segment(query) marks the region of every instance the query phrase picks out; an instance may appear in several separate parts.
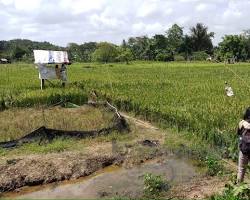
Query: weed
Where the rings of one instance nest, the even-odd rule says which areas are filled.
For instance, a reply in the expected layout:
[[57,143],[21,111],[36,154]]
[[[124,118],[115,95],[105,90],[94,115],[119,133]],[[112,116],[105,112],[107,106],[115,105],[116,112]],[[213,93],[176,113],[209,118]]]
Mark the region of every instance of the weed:
[[146,198],[159,198],[163,192],[165,192],[170,188],[169,184],[165,181],[163,179],[161,176],[150,174],[152,173],[148,173],[144,175],[144,194]]
[[205,162],[207,169],[207,174],[210,176],[214,176],[222,173],[223,169],[223,167],[221,163],[220,163],[218,159],[212,156],[207,156],[205,160]]
[[250,198],[250,189],[249,184],[243,183],[239,185],[229,184],[226,185],[226,189],[224,190],[223,194],[219,195],[215,195],[215,196],[209,198],[209,200],[249,200]]

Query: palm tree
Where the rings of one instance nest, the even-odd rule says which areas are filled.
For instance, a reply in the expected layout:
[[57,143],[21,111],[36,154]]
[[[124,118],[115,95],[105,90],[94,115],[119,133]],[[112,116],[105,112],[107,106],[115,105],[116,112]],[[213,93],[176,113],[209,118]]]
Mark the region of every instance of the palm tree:
[[211,38],[215,37],[214,36],[214,32],[212,32],[208,33],[208,27],[207,27],[201,23],[197,23],[195,27],[193,27],[190,29],[191,33],[191,35],[193,46],[194,51],[205,51],[209,53],[213,48],[213,46]]

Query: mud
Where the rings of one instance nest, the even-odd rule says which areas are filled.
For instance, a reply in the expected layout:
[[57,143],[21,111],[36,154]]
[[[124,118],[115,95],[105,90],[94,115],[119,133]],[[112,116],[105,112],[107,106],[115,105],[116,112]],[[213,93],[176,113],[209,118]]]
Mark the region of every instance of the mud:
[[192,180],[197,174],[194,168],[184,160],[177,159],[173,157],[169,157],[164,160],[156,160],[148,162],[142,165],[136,166],[132,168],[127,169],[123,168],[116,168],[112,167],[103,172],[98,174],[90,179],[84,180],[80,182],[71,184],[61,185],[56,186],[52,185],[47,188],[34,192],[27,194],[20,195],[18,198],[32,199],[32,198],[36,199],[38,197],[43,199],[74,198],[88,199],[93,198],[111,198],[118,197],[135,198],[139,198],[143,196],[144,176],[145,173],[152,173],[156,175],[160,175],[170,184],[174,185],[180,183],[186,183]]
[[31,186],[44,184],[66,180],[76,179],[80,177],[85,177],[99,170],[111,165],[115,165],[122,166],[126,168],[130,168],[136,165],[140,165],[146,161],[160,156],[167,155],[167,152],[158,148],[139,146],[138,144],[127,147],[115,147],[111,142],[111,145],[101,147],[101,146],[98,147],[99,151],[94,147],[84,152],[71,152],[55,153],[43,155],[34,155],[12,159],[7,159],[0,162],[0,193],[8,191],[12,191],[23,186]]

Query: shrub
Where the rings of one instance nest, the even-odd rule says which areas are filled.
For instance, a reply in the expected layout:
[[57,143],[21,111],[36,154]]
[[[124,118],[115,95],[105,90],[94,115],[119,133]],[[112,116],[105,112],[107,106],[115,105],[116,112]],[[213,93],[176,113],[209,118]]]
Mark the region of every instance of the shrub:
[[99,62],[103,62],[107,63],[110,62],[114,62],[118,54],[118,49],[117,51],[116,46],[110,43],[104,42],[98,44],[98,47],[92,55],[93,56],[93,60]]
[[239,185],[235,185],[231,183],[226,185],[226,189],[224,190],[223,194],[219,195],[216,195],[209,198],[209,200],[246,200],[250,199],[250,189],[248,184],[244,183],[243,183]]
[[174,60],[177,61],[185,61],[185,57],[179,54],[178,54],[174,56]]
[[211,156],[207,156],[205,160],[205,161],[207,168],[207,173],[209,176],[213,176],[217,175],[222,172],[223,167],[219,161],[217,161],[219,160]]
[[169,52],[161,52],[157,53],[157,54],[155,58],[157,61],[173,61],[174,59],[173,54]]
[[204,51],[197,51],[199,52],[194,52],[192,56],[192,59],[196,61],[202,61],[206,60],[209,55]]
[[168,183],[165,182],[161,176],[157,176],[150,173],[148,173],[144,175],[144,193],[145,197],[150,198],[156,198],[160,196],[162,192],[166,191],[170,188],[169,187]]

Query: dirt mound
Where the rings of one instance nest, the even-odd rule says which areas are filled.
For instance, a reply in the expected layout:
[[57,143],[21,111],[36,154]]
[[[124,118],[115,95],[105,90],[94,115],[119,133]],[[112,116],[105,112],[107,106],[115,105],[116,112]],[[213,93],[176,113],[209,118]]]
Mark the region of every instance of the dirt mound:
[[105,155],[88,158],[80,153],[75,153],[72,152],[68,153],[56,154],[52,154],[41,156],[31,156],[24,159],[9,160],[4,164],[0,165],[0,192],[9,191],[19,188],[23,186],[28,185],[28,186],[42,184],[71,179],[76,179],[80,177],[89,175],[96,171],[112,164],[119,160],[118,156]]
[[148,160],[162,156],[165,152],[158,147],[154,147],[135,144],[130,146],[128,150],[122,146],[118,148],[116,152],[112,152],[113,148],[113,143],[106,143],[110,145],[95,145],[96,147],[85,149],[84,153],[80,152],[72,152],[54,153],[43,155],[33,155],[11,159],[5,159],[4,162],[0,163],[0,192],[12,191],[20,187],[38,185],[66,180],[75,179],[87,176],[99,170],[111,165],[121,165],[126,168],[141,164]]

